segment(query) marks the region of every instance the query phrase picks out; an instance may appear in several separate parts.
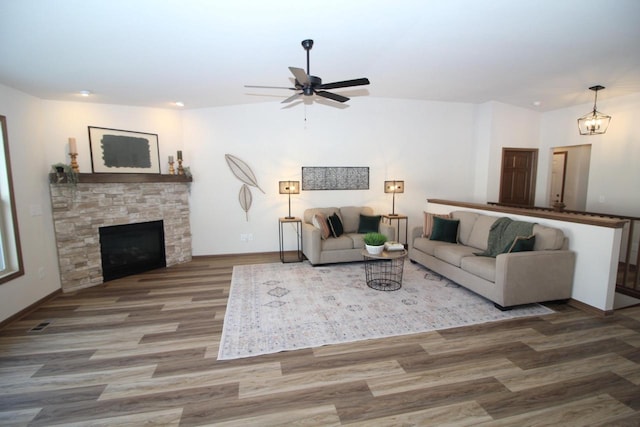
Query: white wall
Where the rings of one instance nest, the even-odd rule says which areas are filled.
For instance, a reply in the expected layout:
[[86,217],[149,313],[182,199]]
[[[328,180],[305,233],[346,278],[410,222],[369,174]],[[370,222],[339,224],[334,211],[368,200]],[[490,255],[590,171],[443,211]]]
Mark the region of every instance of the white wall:
[[[0,286],[0,322],[60,288],[60,283],[56,248],[52,217],[48,179],[51,165],[58,162],[70,163],[68,152],[68,137],[76,137],[78,144],[80,172],[91,172],[88,135],[88,126],[96,126],[155,133],[159,134],[162,172],[167,173],[166,156],[181,148],[182,138],[182,126],[181,111],[95,104],[83,102],[61,102],[40,100],[0,84],[0,114],[7,116],[11,160],[25,275]],[[43,214],[33,214],[39,211]]]
[[[384,180],[401,179],[405,181],[405,193],[396,196],[396,211],[409,215],[409,227],[416,226],[421,219],[426,197],[442,197],[467,200],[472,196],[475,161],[473,157],[475,106],[465,104],[367,98],[353,98],[345,109],[316,104],[285,108],[274,102],[219,108],[184,111],[185,157],[192,167],[194,182],[192,186],[192,226],[194,255],[272,251],[278,250],[277,218],[287,214],[287,196],[278,194],[278,180],[301,180],[301,166],[366,166],[370,168],[370,189],[354,191],[304,191],[292,197],[292,214],[301,217],[305,208],[327,206],[370,205],[379,213],[391,212],[391,195],[383,192]],[[224,159],[226,153],[235,155],[250,165],[266,195],[252,188],[253,202],[248,221],[238,202],[238,194],[242,183],[232,175]],[[240,242],[240,234],[253,234],[253,241]]]
[[477,188],[473,201],[478,203],[497,202],[500,198],[500,173],[502,166],[502,148],[538,148],[539,142],[540,113],[533,111],[492,101],[480,106],[477,127],[481,131],[476,137],[478,156],[477,171],[480,181],[485,174],[486,192],[482,193],[482,188]]
[[158,134],[158,142],[160,154],[160,164],[162,173],[168,173],[168,155],[175,155],[175,151],[182,149],[182,124],[181,111],[151,108],[120,106],[81,102],[42,101],[42,126],[44,130],[42,143],[48,160],[51,165],[58,162],[65,163],[70,163],[68,137],[76,137],[79,154],[77,159],[81,173],[88,173],[92,171],[88,130],[89,126],[133,131]]
[[[536,200],[540,204],[547,200],[551,147],[585,144],[585,138],[593,145],[587,209],[633,215],[640,214],[640,181],[638,128],[632,119],[640,115],[640,94],[599,101],[598,108],[614,117],[605,136],[579,137],[574,121],[592,105],[541,113],[494,102],[481,105],[354,97],[344,110],[316,104],[284,108],[277,102],[185,111],[40,100],[0,84],[0,114],[7,116],[19,223],[26,275],[0,286],[0,322],[60,287],[50,206],[47,176],[51,163],[68,162],[68,137],[78,139],[80,172],[91,172],[87,126],[95,126],[155,133],[159,135],[162,174],[167,172],[166,157],[182,148],[186,166],[191,166],[194,175],[191,196],[194,255],[272,251],[278,250],[277,218],[287,213],[287,197],[278,194],[277,182],[288,179],[301,180],[301,166],[370,166],[370,189],[361,191],[306,191],[292,197],[292,214],[300,216],[306,207],[368,204],[381,213],[391,210],[391,195],[382,193],[384,179],[405,179],[406,193],[396,196],[396,211],[410,215],[410,227],[420,224],[427,197],[482,202],[497,200],[502,147],[538,147],[540,151]],[[223,158],[229,152],[248,162],[266,193],[253,189],[254,202],[247,222],[237,200],[240,183],[230,172]],[[255,240],[246,243],[239,241],[242,233],[252,233]],[[31,214],[41,209],[42,215]]]
[[[640,140],[637,119],[640,115],[640,93],[622,97],[606,99],[606,90],[598,100],[598,110],[613,117],[608,130],[605,135],[583,136],[578,134],[576,120],[593,108],[591,104],[543,113],[540,136],[540,152],[550,154],[552,147],[592,144],[586,207],[587,211],[618,214],[632,216],[640,216]],[[547,161],[539,162],[538,184],[536,200],[545,200],[550,183],[550,166]]]
[[43,149],[42,137],[48,130],[42,127],[42,109],[40,100],[0,84],[0,114],[6,116],[17,215],[25,275],[0,285],[0,322],[60,288],[56,251],[53,232],[47,175],[50,164]]

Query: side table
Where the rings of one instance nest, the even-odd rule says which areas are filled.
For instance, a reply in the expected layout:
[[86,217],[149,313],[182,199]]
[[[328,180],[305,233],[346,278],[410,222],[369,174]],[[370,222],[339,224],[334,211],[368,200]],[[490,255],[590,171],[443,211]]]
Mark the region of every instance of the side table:
[[[302,219],[295,217],[290,218],[284,217],[279,217],[279,252],[281,263],[299,262],[303,261],[304,257],[302,251]],[[296,252],[296,258],[289,260],[285,260],[284,241],[284,226],[287,224],[295,224],[297,249]]]
[[[397,239],[399,243],[403,243],[406,249],[408,246],[408,216],[400,214],[384,214],[382,216],[382,220],[388,222],[391,226],[393,220],[396,220],[397,233],[398,233]],[[405,233],[404,242],[400,239],[401,228],[400,225],[400,221],[404,221],[404,229]]]
[[376,290],[389,291],[394,291],[400,289],[402,285],[403,270],[404,264],[404,260],[408,253],[406,250],[394,251],[384,251],[379,255],[370,254],[365,248],[362,252],[364,258],[366,282],[369,287]]

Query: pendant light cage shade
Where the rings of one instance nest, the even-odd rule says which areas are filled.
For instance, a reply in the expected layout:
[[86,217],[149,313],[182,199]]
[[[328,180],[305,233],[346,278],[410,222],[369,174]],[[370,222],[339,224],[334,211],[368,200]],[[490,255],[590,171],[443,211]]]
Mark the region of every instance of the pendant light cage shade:
[[598,85],[588,88],[596,93],[595,95],[593,111],[579,118],[577,122],[578,122],[579,131],[580,135],[597,135],[606,133],[611,119],[611,116],[606,115],[598,111],[596,106],[597,100],[597,92],[605,87]]

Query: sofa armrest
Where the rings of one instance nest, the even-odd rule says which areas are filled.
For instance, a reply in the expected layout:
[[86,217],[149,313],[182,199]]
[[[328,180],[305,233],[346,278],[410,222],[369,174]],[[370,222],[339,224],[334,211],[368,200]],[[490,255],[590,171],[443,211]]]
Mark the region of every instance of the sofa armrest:
[[387,237],[387,241],[395,241],[396,239],[395,233],[395,229],[392,225],[385,222],[381,222],[379,226],[379,232]]
[[309,223],[302,223],[302,249],[303,253],[310,263],[314,265],[320,263],[321,243],[321,231]]
[[423,233],[423,228],[422,226],[419,226],[415,227],[411,230],[410,239],[411,243],[417,237],[422,237]]
[[539,302],[566,299],[571,298],[572,292],[576,253],[568,250],[542,250],[535,251],[500,254],[496,257],[496,276],[495,283],[502,292],[502,303],[504,307],[535,301]]

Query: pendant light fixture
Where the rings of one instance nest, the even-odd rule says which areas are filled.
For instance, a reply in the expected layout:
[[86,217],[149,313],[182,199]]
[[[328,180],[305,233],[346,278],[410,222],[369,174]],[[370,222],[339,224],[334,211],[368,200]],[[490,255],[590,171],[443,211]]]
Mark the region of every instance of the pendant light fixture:
[[593,111],[584,116],[580,117],[578,120],[579,133],[582,135],[590,135],[605,134],[608,127],[612,116],[605,115],[597,111],[596,107],[597,97],[597,92],[606,88],[600,85],[596,85],[589,88],[595,92]]

